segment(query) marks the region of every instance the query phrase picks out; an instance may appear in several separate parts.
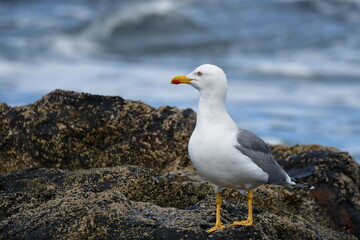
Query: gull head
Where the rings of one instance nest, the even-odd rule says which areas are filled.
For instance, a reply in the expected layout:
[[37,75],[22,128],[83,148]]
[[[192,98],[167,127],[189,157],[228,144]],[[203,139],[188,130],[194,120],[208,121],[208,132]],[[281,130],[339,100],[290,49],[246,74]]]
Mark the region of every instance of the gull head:
[[209,64],[205,64],[198,67],[187,75],[179,76],[174,77],[171,81],[171,84],[179,84],[184,83],[188,84],[197,89],[202,93],[209,92],[225,91],[226,93],[227,87],[227,79],[224,71],[220,68],[214,65]]

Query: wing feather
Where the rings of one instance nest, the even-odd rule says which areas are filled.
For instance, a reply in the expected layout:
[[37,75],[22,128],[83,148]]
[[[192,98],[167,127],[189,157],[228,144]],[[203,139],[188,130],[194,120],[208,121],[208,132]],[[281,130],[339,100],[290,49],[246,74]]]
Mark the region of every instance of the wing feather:
[[247,156],[258,166],[265,172],[269,175],[268,182],[270,184],[276,184],[287,180],[287,175],[283,168],[275,161],[270,150],[267,145],[263,140],[253,133],[247,130],[240,129],[237,136],[237,144],[235,147],[243,154]]

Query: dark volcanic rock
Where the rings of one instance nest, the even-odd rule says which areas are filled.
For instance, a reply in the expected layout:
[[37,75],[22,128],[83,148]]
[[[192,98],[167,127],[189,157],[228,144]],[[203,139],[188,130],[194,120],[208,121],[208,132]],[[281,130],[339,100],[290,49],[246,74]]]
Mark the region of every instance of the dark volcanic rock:
[[[209,184],[202,182],[195,182],[186,177],[176,178],[172,176],[160,176],[159,172],[141,167],[131,166],[73,171],[54,169],[32,169],[0,176],[1,192],[0,211],[0,239],[209,239],[287,239],[356,239],[355,237],[328,229],[311,220],[307,215],[316,205],[309,193],[305,192],[300,193],[310,204],[306,206],[305,202],[296,203],[297,208],[311,207],[310,211],[293,212],[294,204],[285,200],[294,194],[286,190],[268,186],[259,188],[255,193],[254,201],[255,224],[250,227],[230,227],[226,230],[210,234],[204,231],[213,225],[215,220],[214,211],[214,196],[212,188]],[[247,212],[245,197],[238,194],[233,191],[225,191],[222,217],[225,224],[229,225],[234,220],[243,218]]]
[[[0,103],[0,172],[4,173],[0,178],[0,239],[355,239],[360,236],[359,228],[360,220],[360,167],[350,155],[333,148],[314,145],[270,146],[276,159],[291,175],[316,186],[315,190],[310,191],[303,189],[288,190],[266,185],[254,190],[254,225],[249,227],[230,228],[210,234],[204,231],[215,223],[215,199],[212,186],[198,178],[187,156],[187,143],[195,123],[195,113],[191,110],[180,110],[168,107],[153,108],[141,102],[125,100],[119,97],[108,97],[57,90],[31,105],[13,108]],[[246,197],[230,190],[224,190],[222,220],[227,225],[246,216],[247,210]]]
[[171,170],[191,166],[187,153],[187,142],[195,123],[195,114],[191,109],[184,110],[168,107],[162,107],[155,109],[141,102],[126,100],[119,97],[111,97],[57,90],[52,92],[33,104],[25,106],[10,108],[4,104],[0,105],[0,173],[4,173],[38,166],[67,169],[75,169],[116,166],[123,164],[133,164],[165,170]]
[[[305,146],[297,145],[292,147],[286,146],[274,146],[273,151],[279,162],[293,177],[301,178],[305,178],[307,182],[317,187],[310,192],[312,196],[319,205],[320,209],[319,213],[330,222],[326,225],[331,228],[351,233],[360,237],[360,172],[360,167],[356,162],[348,153],[339,151],[333,148],[326,148],[316,145],[311,145]],[[323,218],[318,218],[320,222]]]

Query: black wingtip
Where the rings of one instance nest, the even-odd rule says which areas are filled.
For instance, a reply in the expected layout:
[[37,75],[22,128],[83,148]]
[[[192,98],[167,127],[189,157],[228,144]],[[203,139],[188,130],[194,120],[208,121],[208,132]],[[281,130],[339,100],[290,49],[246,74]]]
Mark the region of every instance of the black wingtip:
[[311,190],[315,189],[315,187],[308,184],[308,183],[301,181],[297,179],[291,178],[291,180],[295,183],[295,187],[307,188]]

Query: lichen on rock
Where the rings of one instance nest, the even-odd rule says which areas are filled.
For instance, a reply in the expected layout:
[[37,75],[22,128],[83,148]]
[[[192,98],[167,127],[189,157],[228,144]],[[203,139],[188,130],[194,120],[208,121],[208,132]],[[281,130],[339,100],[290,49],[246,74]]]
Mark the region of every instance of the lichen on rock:
[[[183,110],[165,106],[156,109],[138,101],[125,100],[119,97],[102,96],[55,90],[29,106],[11,107],[0,103],[0,196],[0,239],[237,239],[355,239],[360,236],[359,228],[360,222],[360,167],[349,154],[333,148],[316,145],[270,146],[276,159],[292,176],[297,177],[315,186],[314,190],[297,189],[289,190],[267,185],[257,188],[254,193],[254,224],[250,226],[232,227],[210,234],[206,232],[215,222],[215,198],[212,185],[198,177],[187,155],[187,143],[195,123],[195,113],[189,109]],[[242,220],[247,214],[246,197],[232,190],[223,190],[222,221],[228,226],[235,220]]]
[[181,110],[165,106],[157,109],[138,101],[125,100],[119,97],[109,97],[57,90],[45,96],[33,104],[25,106],[11,108],[1,105],[0,126],[1,131],[0,146],[0,173],[4,173],[34,167],[48,167],[74,170],[88,168],[117,166],[123,164],[128,164],[144,166],[169,171],[191,166],[186,151],[187,147],[186,140],[189,136],[195,123],[195,114],[191,109]]

